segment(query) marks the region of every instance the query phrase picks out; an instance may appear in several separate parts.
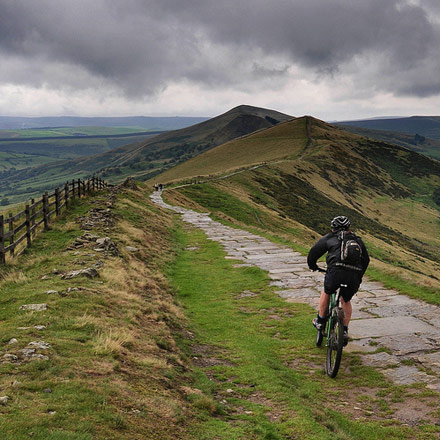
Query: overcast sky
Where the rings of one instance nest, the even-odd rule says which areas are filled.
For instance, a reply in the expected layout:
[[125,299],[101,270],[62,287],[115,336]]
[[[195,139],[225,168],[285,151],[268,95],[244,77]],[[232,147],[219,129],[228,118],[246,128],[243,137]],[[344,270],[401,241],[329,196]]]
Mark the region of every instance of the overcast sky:
[[0,115],[21,116],[66,115],[90,116],[158,115],[214,116],[242,103],[270,108],[296,116],[309,114],[328,121],[387,115],[440,115],[440,0],[72,0],[0,0]]

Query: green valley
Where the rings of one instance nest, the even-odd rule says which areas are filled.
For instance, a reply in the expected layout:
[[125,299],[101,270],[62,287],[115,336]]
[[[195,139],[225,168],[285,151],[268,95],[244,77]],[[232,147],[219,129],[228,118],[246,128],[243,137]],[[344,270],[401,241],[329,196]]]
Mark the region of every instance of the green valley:
[[[131,175],[140,180],[145,180],[168,168],[228,141],[275,125],[282,121],[290,120],[290,116],[271,110],[247,106],[240,106],[222,115],[189,127],[171,131],[155,136],[143,134],[139,137],[133,136],[128,137],[120,136],[102,138],[95,136],[84,139],[80,136],[74,139],[59,139],[55,140],[12,142],[3,147],[9,151],[24,153],[35,153],[42,157],[51,156],[70,159],[26,169],[3,172],[0,184],[0,198],[6,197],[14,202],[18,202],[73,178],[82,178],[96,174],[112,182],[120,182]],[[0,152],[2,147],[0,141]]]

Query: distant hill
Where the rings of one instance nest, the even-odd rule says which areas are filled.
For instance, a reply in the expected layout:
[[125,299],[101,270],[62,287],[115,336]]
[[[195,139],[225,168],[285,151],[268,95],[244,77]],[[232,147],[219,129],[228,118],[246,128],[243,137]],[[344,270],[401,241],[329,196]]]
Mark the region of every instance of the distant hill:
[[440,116],[413,116],[411,117],[400,118],[380,119],[359,120],[351,121],[340,121],[334,124],[336,125],[351,126],[364,128],[374,130],[382,130],[398,132],[415,135],[416,134],[438,140],[440,140]]
[[164,172],[154,178],[166,182],[171,182],[192,177],[214,175],[220,173],[232,172],[242,167],[247,167],[265,162],[288,157],[295,157],[305,149],[308,141],[306,133],[307,118],[303,117],[290,120],[271,128],[254,133],[244,137],[232,140],[180,164]]
[[150,117],[143,116],[127,117],[75,117],[71,116],[59,117],[12,117],[0,116],[0,129],[27,129],[42,128],[65,127],[129,127],[153,130],[174,130],[190,126],[209,119],[206,117]]
[[276,111],[243,105],[235,108],[219,116],[186,128],[167,132],[144,141],[136,142],[99,154],[22,170],[9,171],[2,174],[0,181],[0,197],[7,197],[13,200],[14,195],[18,195],[22,198],[36,191],[40,191],[55,183],[61,183],[73,177],[81,177],[98,172],[104,178],[111,181],[118,181],[128,176],[133,176],[144,180],[160,172],[165,168],[186,160],[223,143],[259,130],[266,129],[293,117]]

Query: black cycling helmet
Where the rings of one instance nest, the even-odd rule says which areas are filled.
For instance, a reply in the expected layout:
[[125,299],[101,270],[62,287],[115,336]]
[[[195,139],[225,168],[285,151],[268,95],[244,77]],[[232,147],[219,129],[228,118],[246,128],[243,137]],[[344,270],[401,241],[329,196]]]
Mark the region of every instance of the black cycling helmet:
[[349,219],[345,216],[336,216],[331,222],[331,226],[333,230],[346,230],[350,227],[350,223]]

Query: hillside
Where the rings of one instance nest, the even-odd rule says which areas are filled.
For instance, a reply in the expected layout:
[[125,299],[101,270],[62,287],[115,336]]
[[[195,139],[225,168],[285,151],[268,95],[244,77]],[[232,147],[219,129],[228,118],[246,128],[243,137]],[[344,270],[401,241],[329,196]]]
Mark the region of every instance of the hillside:
[[98,154],[21,170],[13,170],[3,174],[0,186],[0,198],[7,197],[12,200],[21,200],[56,184],[61,184],[67,180],[87,176],[97,172],[106,179],[115,182],[120,181],[126,177],[133,175],[139,179],[145,179],[158,173],[166,167],[188,159],[225,142],[252,132],[270,127],[292,117],[275,111],[246,106],[239,106],[226,113],[201,123],[183,129],[167,132],[144,141],[135,142]]
[[438,140],[440,140],[440,116],[411,116],[413,117],[382,119],[356,120],[357,121],[340,121],[335,124],[338,125],[351,126],[377,130],[382,130],[398,132],[414,135],[417,134]]
[[[440,163],[407,149],[355,135],[310,117],[304,117],[220,146],[166,172],[155,179],[164,183],[184,181],[195,177],[208,183],[183,187],[178,192],[230,221],[248,224],[271,232],[284,234],[289,241],[307,245],[328,229],[329,220],[334,216],[343,213],[351,218],[354,226],[366,239],[377,266],[429,287],[440,287],[439,266],[440,227],[438,221],[440,206]],[[189,203],[176,194],[169,193],[178,202]],[[224,178],[210,181],[209,175]],[[228,177],[233,171],[240,171]]]
[[399,145],[404,147],[426,155],[438,160],[440,159],[440,141],[435,139],[420,135],[416,133],[415,135],[401,132],[384,130],[376,130],[354,126],[338,125],[339,127],[352,133],[393,144]]

